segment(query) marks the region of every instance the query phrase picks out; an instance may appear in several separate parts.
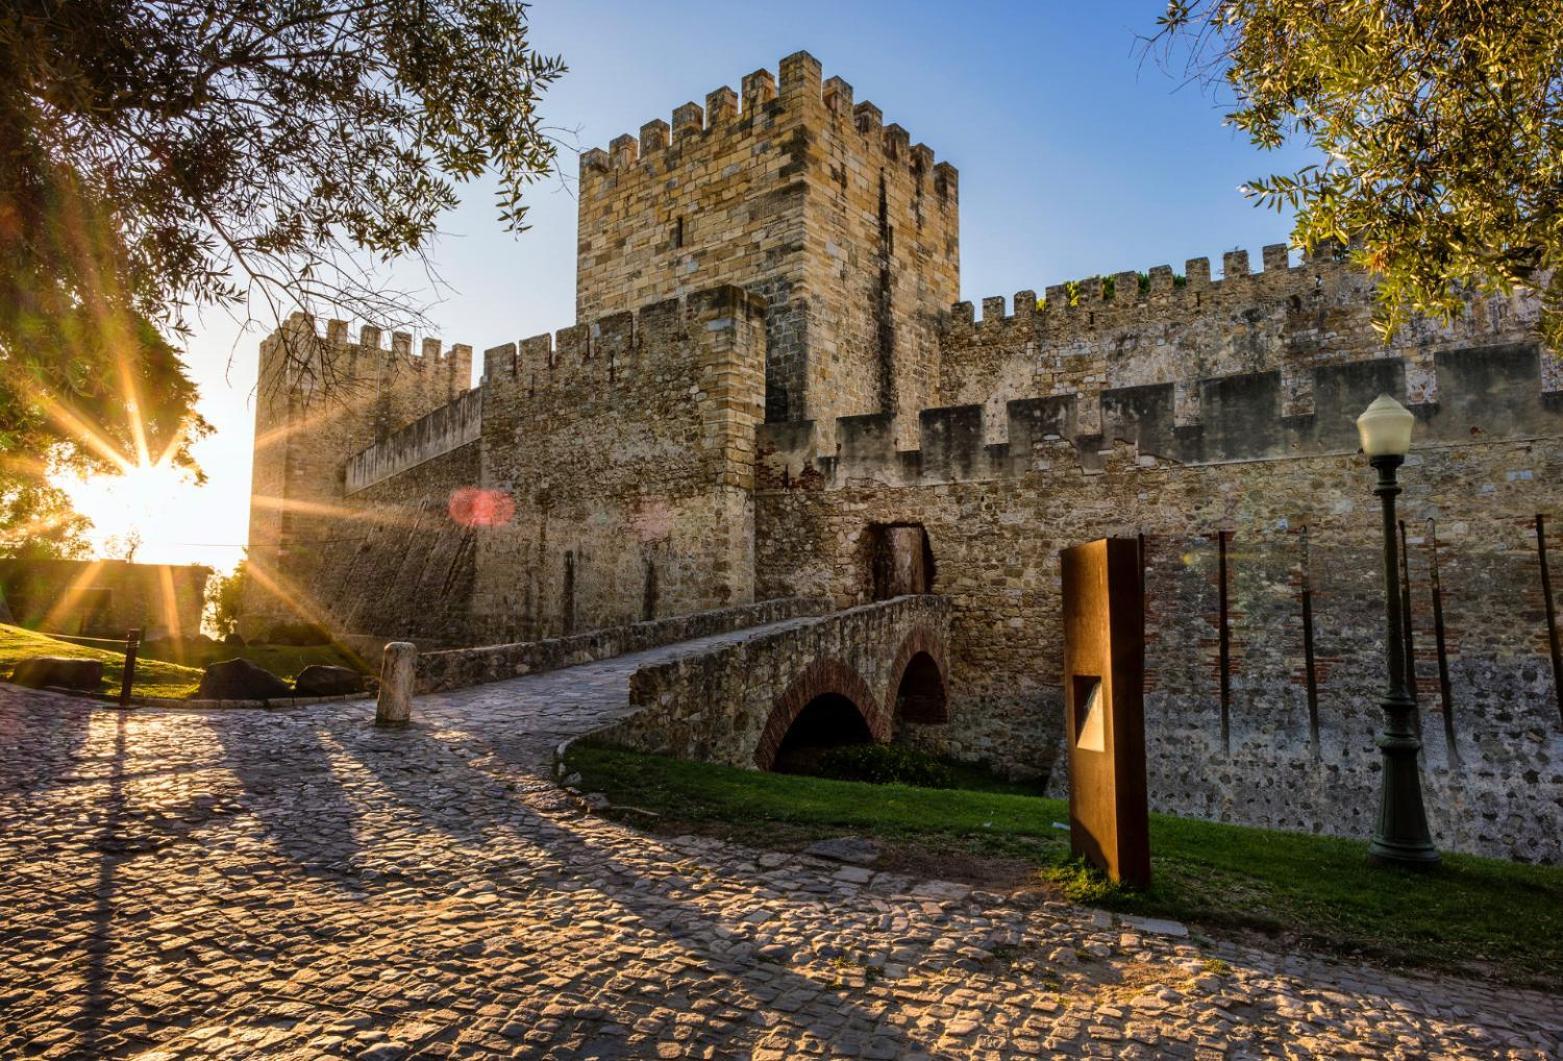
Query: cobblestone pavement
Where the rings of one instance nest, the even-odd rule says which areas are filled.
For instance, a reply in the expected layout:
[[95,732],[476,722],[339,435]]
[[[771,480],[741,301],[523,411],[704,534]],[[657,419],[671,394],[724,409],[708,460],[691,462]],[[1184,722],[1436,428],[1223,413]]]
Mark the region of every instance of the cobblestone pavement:
[[1437,982],[1230,947],[1200,947],[1095,913],[696,838],[657,839],[592,816],[545,777],[556,742],[624,711],[627,674],[662,651],[420,700],[412,728],[377,732],[367,702],[274,712],[118,711],[0,685],[0,865],[0,1056],[394,1057],[487,1054],[660,1057],[965,1056],[1562,1056],[1563,1004],[1556,998],[1447,980]]

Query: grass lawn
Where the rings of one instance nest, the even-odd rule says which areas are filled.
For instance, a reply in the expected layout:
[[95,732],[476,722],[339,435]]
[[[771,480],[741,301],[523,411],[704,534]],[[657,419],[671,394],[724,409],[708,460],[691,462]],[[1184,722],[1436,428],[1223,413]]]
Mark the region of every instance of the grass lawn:
[[1068,815],[1064,801],[1002,791],[934,790],[745,771],[577,744],[567,756],[585,791],[606,793],[624,819],[655,830],[698,829],[755,844],[795,848],[816,838],[847,834],[875,836],[894,852],[916,851],[931,875],[981,878],[982,866],[1022,866],[1031,883],[1071,899],[1124,912],[1177,919],[1213,935],[1265,935],[1277,950],[1293,945],[1400,966],[1438,969],[1555,989],[1563,986],[1563,869],[1446,854],[1441,869],[1424,874],[1370,867],[1363,842],[1152,815],[1153,885],[1143,894],[1115,888],[1069,859],[1068,835],[1054,826]]
[[[361,662],[336,646],[239,646],[222,644],[156,643],[144,645],[138,654],[134,691],[137,696],[184,698],[195,694],[206,664],[239,656],[245,658],[290,681],[309,664],[322,663],[363,669]],[[25,658],[39,656],[98,659],[104,663],[104,683],[100,691],[118,693],[123,669],[123,649],[80,645],[14,626],[0,623],[0,675],[8,676],[15,664]]]
[[[117,693],[122,679],[124,651],[79,645],[55,639],[43,634],[10,625],[0,624],[0,672],[7,676],[18,662],[29,657],[46,656],[101,660],[104,665],[104,684],[99,691]],[[201,669],[166,662],[138,658],[134,692],[139,695],[162,697],[185,697],[194,692],[202,675]]]
[[363,661],[340,646],[332,645],[306,646],[276,645],[233,645],[217,643],[164,642],[143,645],[139,658],[144,659],[151,654],[167,661],[200,669],[213,662],[242,657],[290,681],[305,667],[315,664],[342,666],[366,672],[370,669]]

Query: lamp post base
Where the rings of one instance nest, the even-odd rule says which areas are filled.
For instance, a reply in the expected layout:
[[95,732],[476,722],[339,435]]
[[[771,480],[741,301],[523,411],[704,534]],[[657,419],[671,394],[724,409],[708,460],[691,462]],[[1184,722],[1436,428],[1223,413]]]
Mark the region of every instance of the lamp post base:
[[1368,859],[1371,864],[1418,870],[1429,870],[1437,867],[1441,861],[1439,853],[1430,843],[1397,843],[1376,838],[1369,844]]

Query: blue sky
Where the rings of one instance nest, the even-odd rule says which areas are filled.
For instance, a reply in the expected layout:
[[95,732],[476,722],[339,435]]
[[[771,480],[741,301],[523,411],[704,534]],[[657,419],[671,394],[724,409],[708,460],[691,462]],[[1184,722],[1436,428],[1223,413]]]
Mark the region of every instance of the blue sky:
[[[564,55],[571,72],[544,98],[544,115],[568,146],[561,168],[574,177],[573,149],[599,146],[725,84],[737,89],[742,75],[804,48],[886,114],[960,170],[963,298],[975,301],[1086,276],[1210,256],[1218,270],[1221,252],[1285,242],[1289,218],[1253,207],[1237,190],[1244,180],[1307,162],[1301,150],[1264,153],[1222,124],[1223,106],[1142,56],[1135,36],[1152,33],[1164,0],[1040,0],[1028,3],[813,2],[763,3],[610,2],[606,0],[538,0],[531,13],[537,47]],[[246,536],[255,348],[259,340],[219,312],[206,315],[188,352],[203,390],[203,409],[218,431],[196,449],[210,480],[202,489],[167,484],[135,493],[96,484],[77,491],[80,504],[97,522],[99,540],[139,523],[144,541],[138,560],[231,565]],[[531,230],[516,238],[499,230],[487,181],[466,187],[462,207],[447,217],[431,260],[444,285],[431,312],[439,337],[478,349],[572,323],[576,208],[569,181],[539,184],[531,198]],[[423,286],[422,272],[403,269],[403,286]]]

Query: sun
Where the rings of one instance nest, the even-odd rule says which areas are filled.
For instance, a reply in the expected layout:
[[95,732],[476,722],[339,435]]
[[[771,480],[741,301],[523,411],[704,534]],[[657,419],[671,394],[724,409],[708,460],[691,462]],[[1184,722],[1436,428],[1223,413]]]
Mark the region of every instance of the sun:
[[122,550],[132,538],[139,540],[135,560],[151,562],[176,562],[182,551],[181,546],[190,540],[192,528],[187,525],[188,515],[182,502],[193,486],[189,474],[165,462],[129,465],[119,473],[65,479],[58,484],[68,493],[76,510],[93,521],[90,536],[100,555],[105,548],[121,554],[110,558],[124,558]]

